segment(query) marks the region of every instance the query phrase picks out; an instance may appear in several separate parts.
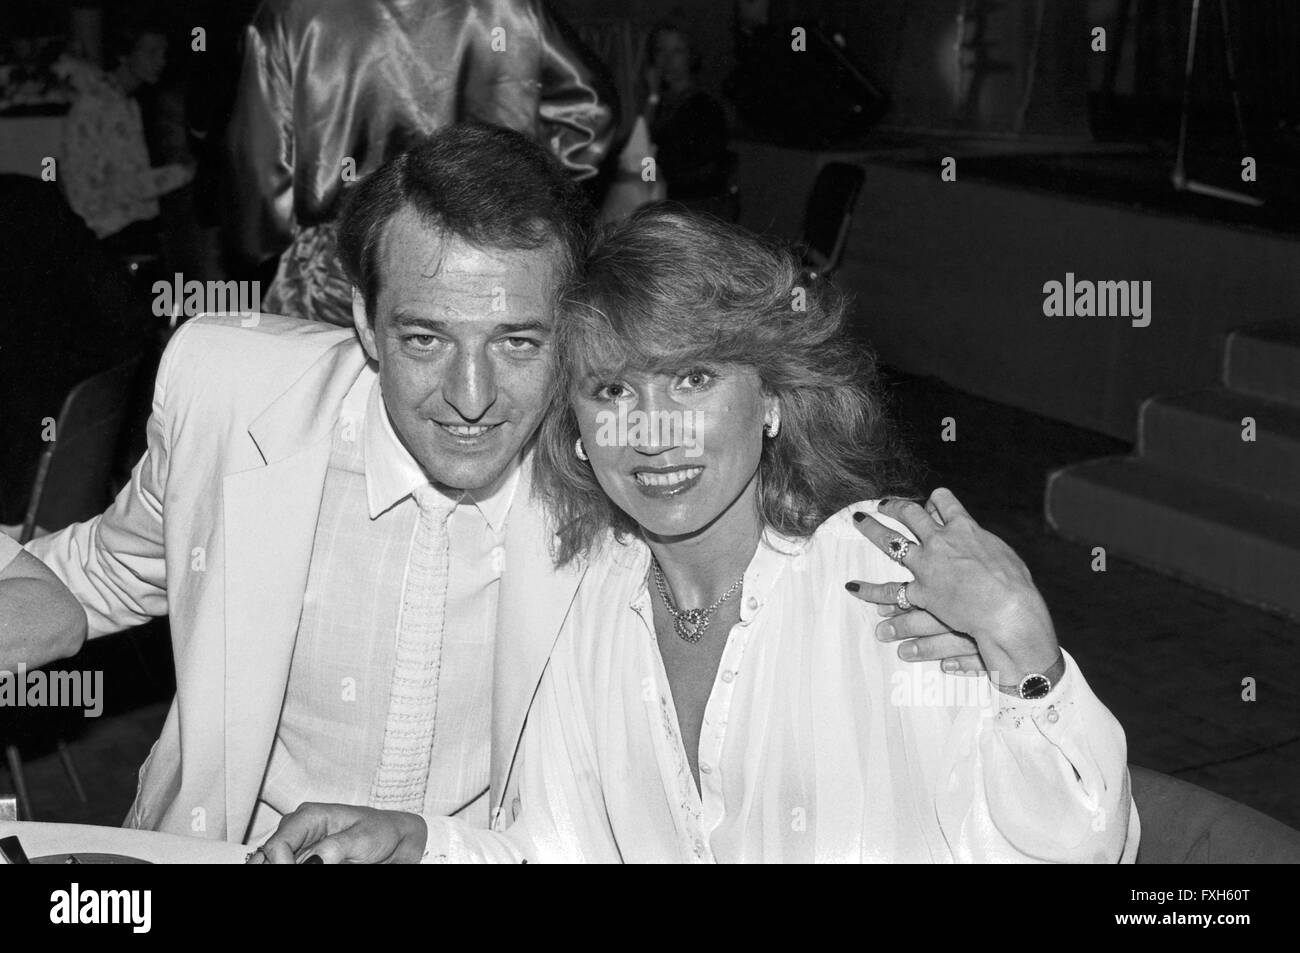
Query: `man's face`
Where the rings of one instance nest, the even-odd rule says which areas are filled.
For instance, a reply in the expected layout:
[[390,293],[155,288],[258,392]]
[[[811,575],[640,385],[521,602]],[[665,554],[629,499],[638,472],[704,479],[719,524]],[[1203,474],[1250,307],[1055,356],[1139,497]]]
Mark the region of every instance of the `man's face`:
[[165,36],[153,33],[145,33],[139,37],[132,53],[127,59],[129,69],[142,83],[150,85],[155,84],[159,81],[165,67],[168,42]]
[[554,247],[523,251],[478,248],[452,236],[442,237],[405,209],[389,222],[380,246],[380,288],[371,325],[360,295],[354,297],[354,315],[364,349],[378,364],[384,402],[397,435],[431,479],[452,489],[476,489],[492,484],[508,467],[541,422],[551,378],[552,297],[559,255]]

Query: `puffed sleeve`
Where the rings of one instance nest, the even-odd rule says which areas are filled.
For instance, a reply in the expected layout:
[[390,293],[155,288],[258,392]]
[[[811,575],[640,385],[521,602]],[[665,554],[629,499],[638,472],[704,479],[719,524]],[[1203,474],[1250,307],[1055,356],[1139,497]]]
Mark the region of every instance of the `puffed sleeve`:
[[1130,792],[1124,732],[1115,718],[1094,695],[1073,658],[1066,653],[1066,670],[1061,680],[1045,698],[1029,701],[992,689],[992,705],[961,707],[953,722],[935,797],[938,819],[955,859],[961,862],[1027,862],[1098,863],[1130,862],[1135,859],[1140,828]]

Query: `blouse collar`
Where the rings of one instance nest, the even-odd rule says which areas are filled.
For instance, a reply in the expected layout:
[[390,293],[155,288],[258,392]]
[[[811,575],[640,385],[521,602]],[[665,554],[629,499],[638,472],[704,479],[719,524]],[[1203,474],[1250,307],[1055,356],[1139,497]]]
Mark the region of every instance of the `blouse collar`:
[[[804,564],[804,554],[810,542],[810,537],[790,537],[767,527],[744,575],[740,596],[741,602],[740,621],[747,624],[770,599],[772,592],[781,576],[787,569],[798,572]],[[607,556],[633,583],[628,607],[639,611],[648,605],[651,552],[647,544],[639,537],[628,537],[622,544],[609,538]]]

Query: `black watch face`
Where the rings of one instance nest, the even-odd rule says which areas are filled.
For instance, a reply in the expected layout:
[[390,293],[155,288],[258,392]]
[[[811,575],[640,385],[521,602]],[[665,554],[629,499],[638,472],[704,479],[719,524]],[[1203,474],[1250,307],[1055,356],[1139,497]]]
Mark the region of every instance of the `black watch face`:
[[1037,674],[1026,677],[1022,682],[1020,688],[1021,697],[1025,699],[1036,699],[1041,698],[1048,694],[1051,688],[1051,683],[1045,676]]

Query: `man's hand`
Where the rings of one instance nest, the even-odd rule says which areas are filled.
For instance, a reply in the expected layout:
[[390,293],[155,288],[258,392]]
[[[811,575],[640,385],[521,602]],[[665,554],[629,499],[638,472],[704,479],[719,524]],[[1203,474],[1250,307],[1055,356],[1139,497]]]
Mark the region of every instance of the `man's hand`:
[[881,614],[887,618],[876,626],[876,637],[883,642],[899,642],[899,656],[913,662],[939,660],[944,663],[943,670],[952,673],[982,673],[985,668],[974,639],[963,633],[956,631],[927,611],[917,608],[901,612],[896,606],[881,607]]
[[278,828],[259,850],[250,855],[249,863],[291,864],[309,862],[309,858],[318,857],[312,863],[350,863],[357,864],[420,863],[427,840],[427,827],[423,818],[416,814],[339,804],[304,803],[297,810],[283,818]]

